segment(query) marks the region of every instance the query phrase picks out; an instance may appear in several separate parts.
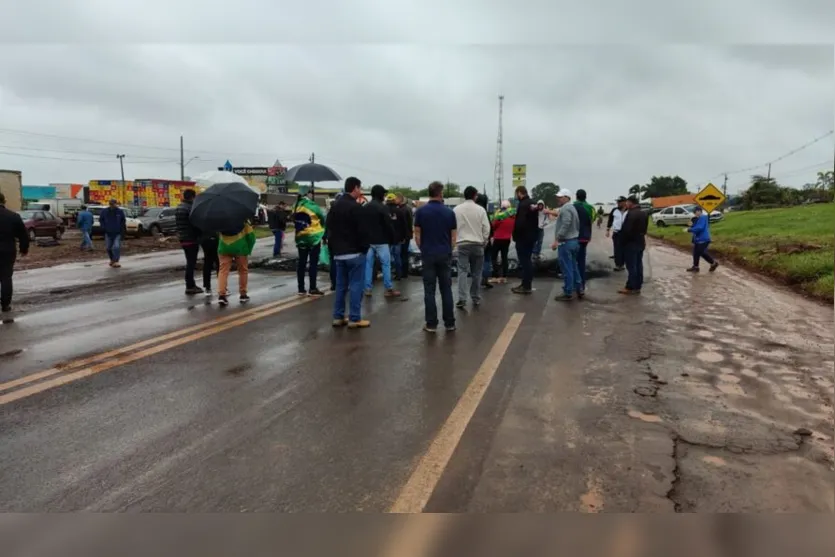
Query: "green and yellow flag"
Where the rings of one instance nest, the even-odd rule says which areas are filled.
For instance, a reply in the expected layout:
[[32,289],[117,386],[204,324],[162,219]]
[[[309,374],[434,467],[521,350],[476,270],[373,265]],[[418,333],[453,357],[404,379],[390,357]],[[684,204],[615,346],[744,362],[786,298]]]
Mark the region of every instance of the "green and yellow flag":
[[247,222],[239,233],[232,235],[219,234],[218,255],[243,256],[248,256],[252,253],[256,240],[255,234],[251,224]]
[[513,207],[508,209],[501,209],[497,210],[493,217],[493,220],[498,222],[515,216],[516,211]]
[[324,233],[324,227],[323,225],[325,217],[324,213],[318,205],[305,196],[298,201],[294,209],[295,239],[297,248],[307,249],[311,248],[321,243]]

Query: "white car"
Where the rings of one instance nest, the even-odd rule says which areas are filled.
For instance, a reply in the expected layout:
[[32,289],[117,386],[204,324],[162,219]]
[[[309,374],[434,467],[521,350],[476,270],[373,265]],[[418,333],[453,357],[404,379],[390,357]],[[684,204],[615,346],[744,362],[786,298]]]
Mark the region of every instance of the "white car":
[[[666,208],[658,212],[652,214],[651,218],[656,225],[660,227],[671,226],[690,226],[692,220],[695,216],[696,205],[691,204],[689,205],[678,205]],[[716,222],[722,220],[723,216],[722,212],[718,211],[712,211],[709,216],[709,222]]]

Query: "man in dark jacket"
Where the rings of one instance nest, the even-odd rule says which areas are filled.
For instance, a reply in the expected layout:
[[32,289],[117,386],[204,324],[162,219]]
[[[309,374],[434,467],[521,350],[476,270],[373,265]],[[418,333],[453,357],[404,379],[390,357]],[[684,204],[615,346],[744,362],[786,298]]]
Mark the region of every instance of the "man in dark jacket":
[[186,294],[191,295],[202,293],[204,291],[196,285],[194,277],[200,246],[201,231],[192,224],[190,218],[191,211],[196,193],[193,189],[186,189],[183,193],[183,200],[175,210],[175,222],[178,239],[185,254],[186,262],[185,274]]
[[516,213],[516,218],[513,233],[517,256],[522,274],[522,281],[520,285],[512,289],[512,292],[519,294],[528,294],[532,293],[533,269],[532,257],[539,231],[539,215],[537,207],[531,199],[525,186],[518,186],[515,191],[518,202]]
[[366,261],[365,290],[366,296],[371,296],[374,276],[374,265],[375,259],[379,260],[382,269],[385,292],[385,297],[399,297],[401,292],[394,290],[391,273],[391,251],[390,246],[394,243],[395,232],[389,209],[384,203],[386,191],[382,185],[374,185],[371,190],[371,201],[364,206],[366,234],[369,245]]
[[10,312],[13,289],[12,275],[18,249],[22,258],[28,254],[29,244],[29,238],[23,221],[19,214],[5,208],[6,200],[4,195],[0,192],[0,310],[4,313]]
[[622,294],[640,294],[643,283],[643,256],[646,245],[645,239],[648,227],[649,216],[647,212],[641,210],[637,197],[631,195],[626,202],[626,210],[620,232],[620,239],[622,243],[625,262],[628,274],[626,286],[618,292]]
[[[370,327],[370,322],[361,318],[361,308],[366,269],[366,254],[370,251],[364,223],[366,217],[365,210],[356,200],[362,195],[361,182],[356,176],[345,179],[344,194],[334,201],[325,220],[325,232],[324,239],[328,247],[332,266],[336,271],[336,284],[333,317],[333,327],[347,326],[353,329]],[[346,300],[349,302],[349,318],[345,319]]]
[[126,218],[124,212],[119,208],[117,199],[111,199],[108,208],[102,210],[99,217],[100,225],[105,237],[105,247],[110,260],[110,266],[114,268],[119,268],[121,241],[124,235],[126,227]]
[[400,278],[405,279],[409,276],[410,266],[410,245],[413,238],[413,220],[414,220],[412,208],[409,204],[409,200],[403,194],[397,193],[397,202],[403,216],[405,233],[404,241],[401,245],[401,263]]
[[288,219],[288,214],[285,202],[281,201],[276,207],[268,212],[268,224],[270,229],[273,234],[275,240],[273,252],[273,257],[279,257],[280,255]]
[[595,209],[591,205],[587,203],[587,195],[586,191],[582,189],[578,189],[576,193],[576,200],[573,204],[578,213],[579,227],[579,248],[577,256],[577,264],[584,292],[586,284],[586,269],[587,249],[592,237],[593,215],[597,214]]
[[386,205],[389,210],[394,230],[394,238],[390,247],[391,257],[392,272],[394,280],[400,280],[402,275],[402,246],[406,236],[406,218],[398,203],[396,194],[388,193],[386,196]]

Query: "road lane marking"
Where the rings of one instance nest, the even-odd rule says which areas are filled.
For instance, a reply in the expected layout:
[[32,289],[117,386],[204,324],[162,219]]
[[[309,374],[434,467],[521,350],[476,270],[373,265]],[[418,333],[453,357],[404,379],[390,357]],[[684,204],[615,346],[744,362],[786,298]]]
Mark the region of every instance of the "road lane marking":
[[246,310],[174,331],[169,333],[154,337],[106,352],[70,361],[39,372],[33,373],[11,381],[0,383],[0,392],[12,389],[25,384],[41,380],[41,379],[65,372],[110,358],[116,357],[129,352],[200,330],[238,319],[244,316],[262,311],[291,302],[300,300],[297,295]]
[[210,328],[199,331],[184,337],[180,337],[146,349],[126,355],[115,360],[101,363],[66,374],[44,382],[34,384],[6,394],[0,395],[0,405],[4,405],[65,384],[147,357],[245,324],[313,301],[313,298],[306,298],[283,304],[274,306],[266,310],[247,315],[243,313],[235,315],[238,319],[222,323]]
[[462,436],[500,365],[524,317],[525,313],[514,313],[509,320],[467,388],[407,482],[389,512],[394,513],[421,513],[424,509]]

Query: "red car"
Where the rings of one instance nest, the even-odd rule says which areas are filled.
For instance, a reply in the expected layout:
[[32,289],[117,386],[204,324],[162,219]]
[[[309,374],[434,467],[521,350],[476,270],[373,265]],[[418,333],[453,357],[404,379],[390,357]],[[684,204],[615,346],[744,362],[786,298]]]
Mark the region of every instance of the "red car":
[[52,238],[59,240],[65,231],[65,226],[62,220],[51,213],[43,210],[27,210],[18,212],[23,221],[31,242],[43,237]]

